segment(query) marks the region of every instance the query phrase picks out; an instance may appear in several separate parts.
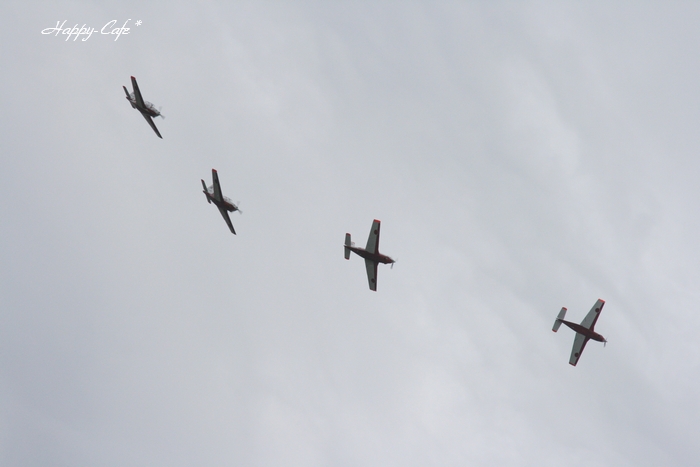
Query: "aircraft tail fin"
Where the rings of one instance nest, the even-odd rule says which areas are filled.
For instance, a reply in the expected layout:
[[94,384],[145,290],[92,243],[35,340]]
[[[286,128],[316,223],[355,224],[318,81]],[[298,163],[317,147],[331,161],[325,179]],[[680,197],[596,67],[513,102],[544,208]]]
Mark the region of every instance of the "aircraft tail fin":
[[344,256],[346,260],[349,260],[351,251],[349,247],[350,246],[352,245],[351,239],[351,235],[350,233],[346,233],[345,239]]
[[211,204],[211,201],[208,195],[206,195],[207,192],[208,194],[208,190],[205,182],[203,181],[205,180],[201,180],[201,181],[205,194],[206,197],[209,204]]
[[562,322],[562,321],[565,317],[568,308],[562,307],[554,323],[552,330],[553,332],[557,332]]

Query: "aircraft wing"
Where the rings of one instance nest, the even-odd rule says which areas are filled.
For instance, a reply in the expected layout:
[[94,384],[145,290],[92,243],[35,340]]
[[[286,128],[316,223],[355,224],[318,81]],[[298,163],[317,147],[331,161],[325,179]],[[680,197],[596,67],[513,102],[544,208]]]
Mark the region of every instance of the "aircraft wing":
[[377,253],[379,245],[380,221],[375,219],[373,222],[366,247],[365,249],[370,253],[374,254]]
[[131,76],[132,88],[133,86],[134,93],[134,97],[137,104],[140,108],[145,108],[145,104],[143,99],[136,81],[135,77]]
[[233,234],[235,235],[236,233],[233,226],[228,213],[224,208],[220,207],[219,206],[219,210],[230,229]]
[[605,303],[605,300],[598,299],[597,301],[581,323],[582,326],[593,331],[598,318],[603,307]]
[[222,201],[223,199],[222,190],[221,192],[220,184],[217,171],[214,169],[212,169],[212,173],[213,187],[214,192],[213,194],[216,200],[218,201]]
[[377,273],[378,263],[367,259],[365,259],[366,266],[369,285],[370,290],[376,291],[377,283]]
[[580,333],[576,333],[572,350],[569,363],[573,366],[576,366],[577,363],[589,339],[589,338]]
[[142,115],[146,120],[157,135],[158,137],[162,139],[162,137],[154,123],[151,117],[143,113],[141,113]]

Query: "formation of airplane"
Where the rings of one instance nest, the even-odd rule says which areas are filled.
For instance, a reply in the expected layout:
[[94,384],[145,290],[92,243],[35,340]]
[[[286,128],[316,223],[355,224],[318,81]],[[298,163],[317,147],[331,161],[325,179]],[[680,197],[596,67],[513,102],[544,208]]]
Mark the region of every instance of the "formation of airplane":
[[591,339],[601,342],[605,345],[608,341],[602,336],[594,331],[595,325],[599,317],[605,302],[605,301],[599,298],[592,308],[580,324],[573,323],[564,319],[568,308],[563,307],[560,311],[553,325],[552,331],[556,333],[562,323],[576,332],[569,363],[575,367],[587,343]]
[[[607,340],[594,329],[605,302],[599,299],[580,324],[575,323],[565,320],[567,308],[563,307],[555,320],[552,331],[557,332],[562,323],[576,332],[569,363],[573,366],[577,365],[579,359],[587,343],[591,339],[607,344]],[[379,252],[379,242],[381,221],[374,219],[365,249],[356,246],[352,241],[350,233],[346,233],[344,247],[344,258],[349,261],[351,252],[355,253],[365,260],[367,276],[370,290],[377,291],[377,279],[378,263],[391,264],[392,268],[395,260]],[[212,185],[207,187],[205,181],[201,180],[207,201],[216,205],[230,230],[235,235],[236,233],[228,213],[237,211],[241,213],[240,209],[228,198],[223,196],[216,169],[212,169]],[[146,120],[159,138],[163,139],[153,120],[156,116],[164,117],[151,102],[144,101],[135,77],[131,76],[133,91],[130,95],[125,85],[123,88],[127,99],[133,108],[138,110]]]
[[349,260],[351,251],[362,257],[365,261],[370,290],[376,291],[377,283],[377,271],[379,263],[387,264],[391,264],[393,269],[394,260],[387,256],[379,253],[379,241],[381,221],[374,219],[366,247],[364,248],[355,247],[351,239],[350,233],[346,233],[344,247],[345,260]]
[[220,184],[216,170],[212,168],[212,186],[207,188],[204,180],[200,180],[204,189],[203,191],[206,196],[208,202],[211,204],[212,202],[216,205],[231,231],[235,235],[236,233],[228,213],[236,211],[242,213],[238,207],[228,198],[222,195]]
[[125,85],[123,88],[126,95],[126,99],[130,102],[131,106],[139,111],[146,120],[157,135],[158,137],[162,139],[162,137],[153,121],[153,117],[161,116],[159,117],[163,118],[165,117],[155,107],[151,102],[144,101],[134,76],[131,76],[133,91],[130,95]]

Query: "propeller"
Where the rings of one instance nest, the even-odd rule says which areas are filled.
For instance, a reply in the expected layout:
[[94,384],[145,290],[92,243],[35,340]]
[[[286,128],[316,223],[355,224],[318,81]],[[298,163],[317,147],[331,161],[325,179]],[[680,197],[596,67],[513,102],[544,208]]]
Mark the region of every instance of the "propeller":
[[607,340],[602,341],[604,342],[604,349],[607,343]]
[[394,264],[398,261],[396,260],[395,258],[391,264],[390,269],[393,269]]
[[163,117],[161,118],[163,119],[165,118],[163,114],[162,116],[161,109],[162,111],[162,107],[163,106],[159,107],[158,112],[159,110],[159,116]]
[[239,214],[242,214],[242,210],[240,210],[239,205],[240,207],[240,202],[239,200],[236,204],[237,212],[238,210]]

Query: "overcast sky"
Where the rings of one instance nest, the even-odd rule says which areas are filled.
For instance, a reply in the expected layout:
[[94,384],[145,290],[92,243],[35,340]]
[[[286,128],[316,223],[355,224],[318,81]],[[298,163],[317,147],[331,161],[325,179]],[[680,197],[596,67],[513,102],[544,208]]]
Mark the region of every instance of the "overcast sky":
[[[121,2],[2,2],[0,107],[0,466],[699,466],[700,290],[699,210],[700,140],[700,5],[694,3],[578,2]],[[380,264],[377,293],[369,290],[362,258],[342,259],[344,233],[364,246],[373,218],[382,220],[381,251],[399,260],[393,269]],[[568,364],[574,333],[566,327],[550,332],[558,311],[565,305],[570,320],[580,321],[599,297],[607,302],[596,328],[610,343],[590,342],[576,368]],[[211,182],[211,168],[217,168],[224,194],[240,204],[243,214],[231,216],[238,235],[232,236],[216,208],[206,203],[199,179]],[[159,139],[123,96],[133,74],[145,98],[163,109]],[[97,29],[88,39],[42,34],[62,21]],[[121,36],[99,34],[111,20],[130,29]]]

